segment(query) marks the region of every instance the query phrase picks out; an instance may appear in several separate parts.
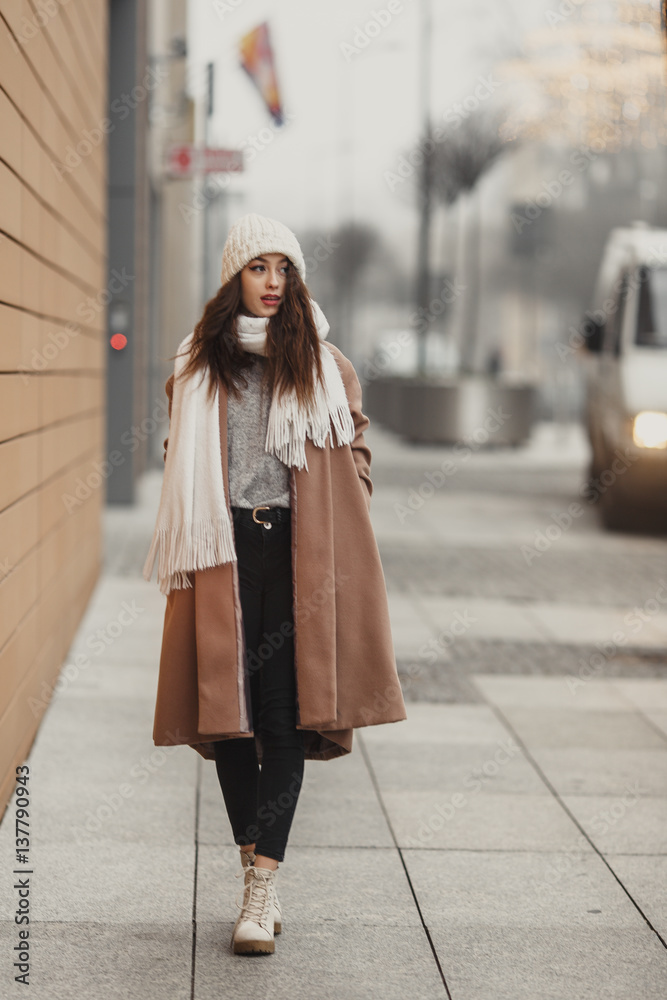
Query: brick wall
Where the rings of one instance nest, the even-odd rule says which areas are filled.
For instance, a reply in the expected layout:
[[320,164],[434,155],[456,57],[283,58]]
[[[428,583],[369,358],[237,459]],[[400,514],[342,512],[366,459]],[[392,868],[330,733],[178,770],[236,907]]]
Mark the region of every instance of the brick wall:
[[105,500],[104,481],[81,502],[76,496],[77,481],[91,476],[95,463],[105,459],[105,406],[106,148],[103,134],[94,132],[106,116],[108,11],[106,0],[0,0],[0,815],[13,788],[15,765],[27,755],[58,673],[99,572],[101,560],[101,509]]

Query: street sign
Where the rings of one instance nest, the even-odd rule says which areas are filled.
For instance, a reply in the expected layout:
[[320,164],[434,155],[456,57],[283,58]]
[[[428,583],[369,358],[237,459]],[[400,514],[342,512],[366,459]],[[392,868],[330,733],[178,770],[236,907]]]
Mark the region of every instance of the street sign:
[[241,172],[244,168],[243,150],[208,147],[197,147],[191,144],[172,145],[167,151],[166,162],[167,173],[174,177],[183,178],[191,177],[194,173]]

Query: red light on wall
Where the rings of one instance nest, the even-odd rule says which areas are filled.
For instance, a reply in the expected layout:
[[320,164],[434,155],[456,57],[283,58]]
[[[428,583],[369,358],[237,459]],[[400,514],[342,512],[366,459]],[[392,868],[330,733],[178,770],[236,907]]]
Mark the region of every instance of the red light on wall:
[[110,344],[114,350],[122,350],[127,344],[127,338],[124,334],[116,333],[110,339]]

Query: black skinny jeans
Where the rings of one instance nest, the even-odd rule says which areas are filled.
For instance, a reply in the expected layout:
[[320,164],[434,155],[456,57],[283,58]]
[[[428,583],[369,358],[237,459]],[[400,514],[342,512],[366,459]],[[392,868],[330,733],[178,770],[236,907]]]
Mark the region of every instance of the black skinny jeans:
[[280,862],[284,860],[286,845],[304,775],[304,731],[296,729],[296,684],[295,680],[292,596],[291,523],[273,523],[269,529],[260,524],[241,522],[234,516],[234,531],[247,652],[246,671],[249,678],[254,731],[259,733],[262,745],[262,765],[260,770],[254,738],[234,738],[215,742],[216,769],[236,845],[256,844],[256,852]]

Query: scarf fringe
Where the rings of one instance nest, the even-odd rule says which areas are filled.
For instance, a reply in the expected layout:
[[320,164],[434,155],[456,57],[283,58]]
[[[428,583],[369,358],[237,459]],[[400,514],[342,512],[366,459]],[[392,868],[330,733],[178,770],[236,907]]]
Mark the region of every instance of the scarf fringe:
[[280,424],[276,421],[269,421],[265,445],[265,449],[274,454],[286,465],[308,470],[305,452],[305,440],[306,434],[317,447],[325,447],[328,439],[334,444],[331,424],[336,433],[336,443],[339,447],[351,442],[354,438],[354,425],[348,406],[339,405],[328,414],[326,424],[314,423],[312,418],[308,419],[302,414],[290,417]]
[[355,427],[336,362],[331,354],[321,347],[325,378],[325,386],[318,382],[315,389],[315,398],[309,409],[305,410],[300,406],[293,390],[285,394],[278,404],[275,397],[270,408],[265,446],[265,450],[276,455],[280,460],[289,466],[308,469],[305,453],[305,438],[310,438],[317,447],[325,447],[328,439],[334,445],[332,426],[335,431],[337,445],[341,446],[353,442],[355,435]]
[[217,518],[207,518],[194,522],[183,522],[168,528],[156,527],[143,571],[144,578],[150,579],[158,551],[158,581],[161,592],[167,594],[172,589],[184,589],[192,586],[188,576],[190,572],[209,568],[236,560],[235,548],[227,512]]

